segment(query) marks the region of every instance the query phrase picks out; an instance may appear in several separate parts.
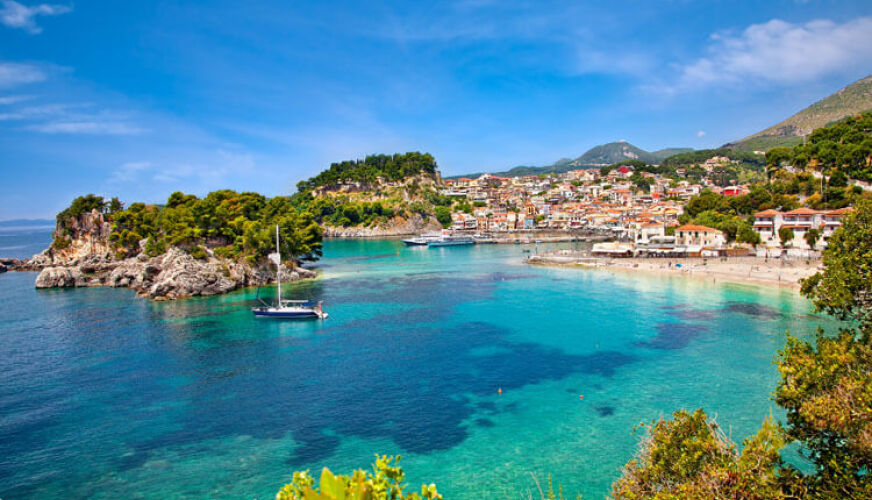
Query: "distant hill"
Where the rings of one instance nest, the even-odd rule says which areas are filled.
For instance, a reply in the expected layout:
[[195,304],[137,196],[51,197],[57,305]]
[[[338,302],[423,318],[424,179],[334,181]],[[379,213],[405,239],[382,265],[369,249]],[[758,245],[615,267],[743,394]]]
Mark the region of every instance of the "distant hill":
[[608,165],[627,160],[639,160],[648,163],[655,163],[659,160],[653,154],[624,141],[619,141],[593,147],[573,162],[579,165]]
[[665,148],[650,153],[657,159],[657,162],[660,162],[672,156],[679,154],[689,153],[695,150],[692,148]]
[[[648,163],[655,164],[673,155],[692,152],[693,148],[669,148],[648,152],[625,141],[619,141],[593,147],[582,155],[574,159],[568,158],[562,158],[550,165],[537,167],[533,166],[519,166],[505,171],[495,172],[489,172],[495,175],[505,177],[524,176],[557,173],[557,174],[577,169],[591,168],[618,163],[629,160],[640,160]],[[476,178],[485,172],[483,172],[446,177],[452,179],[463,177]]]
[[41,219],[16,219],[12,220],[6,220],[0,221],[0,227],[5,228],[23,228],[46,227],[55,227],[55,220]]
[[802,138],[809,135],[813,130],[820,128],[849,116],[872,110],[872,74],[813,104],[785,120],[773,126],[739,141],[728,143],[724,147],[746,151],[764,151],[781,146],[790,147],[802,142]]

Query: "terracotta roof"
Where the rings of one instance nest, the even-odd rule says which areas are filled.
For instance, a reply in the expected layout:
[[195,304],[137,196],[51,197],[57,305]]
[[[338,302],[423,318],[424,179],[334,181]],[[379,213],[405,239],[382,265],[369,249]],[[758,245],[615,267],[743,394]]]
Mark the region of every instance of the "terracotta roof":
[[677,228],[676,231],[693,231],[714,232],[720,232],[719,230],[705,226],[699,225],[688,224]]
[[811,209],[803,207],[785,213],[784,215],[814,215],[818,213],[818,211]]
[[770,217],[778,214],[781,213],[777,211],[772,209],[769,209],[764,211],[756,213],[754,217]]
[[853,209],[850,207],[846,207],[844,208],[838,209],[830,211],[824,213],[824,215],[844,215],[851,212]]

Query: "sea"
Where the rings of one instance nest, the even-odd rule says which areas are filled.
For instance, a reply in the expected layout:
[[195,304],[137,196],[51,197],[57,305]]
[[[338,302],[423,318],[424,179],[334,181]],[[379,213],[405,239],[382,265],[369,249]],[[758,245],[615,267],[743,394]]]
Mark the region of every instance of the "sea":
[[[259,298],[274,297],[274,288],[246,289],[221,296],[152,303],[127,289],[34,290],[35,272],[0,274],[0,499],[268,499],[299,470],[344,472],[369,468],[376,454],[401,455],[407,483],[415,490],[434,482],[446,499],[539,497],[538,488],[551,477],[567,497],[604,498],[626,462],[636,455],[643,434],[637,427],[679,409],[704,408],[736,443],[755,432],[766,416],[784,417],[771,398],[778,376],[773,360],[789,334],[810,339],[819,326],[832,332],[839,324],[811,313],[811,304],[791,290],[723,283],[704,279],[525,265],[523,259],[537,248],[532,245],[484,245],[442,248],[406,247],[398,240],[326,240],[318,279],[284,286],[287,297],[323,300],[330,319],[306,321],[257,320],[249,311]],[[12,256],[41,251],[51,236],[22,230],[18,238],[2,233],[4,252]],[[540,251],[578,244],[542,245]]]

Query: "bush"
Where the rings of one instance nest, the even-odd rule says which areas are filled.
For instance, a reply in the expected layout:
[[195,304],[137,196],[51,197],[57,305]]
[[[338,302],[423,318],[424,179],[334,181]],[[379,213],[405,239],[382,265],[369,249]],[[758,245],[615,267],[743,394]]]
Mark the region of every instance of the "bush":
[[292,482],[284,486],[276,495],[276,500],[399,500],[442,499],[434,484],[421,486],[421,494],[404,492],[405,486],[403,482],[405,475],[399,463],[401,457],[377,456],[372,472],[355,471],[349,476],[335,475],[326,468],[323,469],[317,486],[309,471],[294,472]]
[[207,252],[199,245],[194,247],[188,251],[189,255],[198,260],[207,260],[208,256]]

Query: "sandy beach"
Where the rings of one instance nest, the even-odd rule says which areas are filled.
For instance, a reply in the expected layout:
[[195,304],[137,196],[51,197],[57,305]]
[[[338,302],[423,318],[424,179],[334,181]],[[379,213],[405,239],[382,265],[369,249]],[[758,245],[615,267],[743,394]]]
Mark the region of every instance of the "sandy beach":
[[534,265],[548,265],[657,274],[667,276],[681,276],[720,281],[798,289],[800,288],[799,280],[813,274],[819,270],[820,260],[789,259],[785,260],[752,257],[714,258],[677,258],[667,259],[635,258],[617,259],[581,256],[558,252],[531,257],[527,262]]

